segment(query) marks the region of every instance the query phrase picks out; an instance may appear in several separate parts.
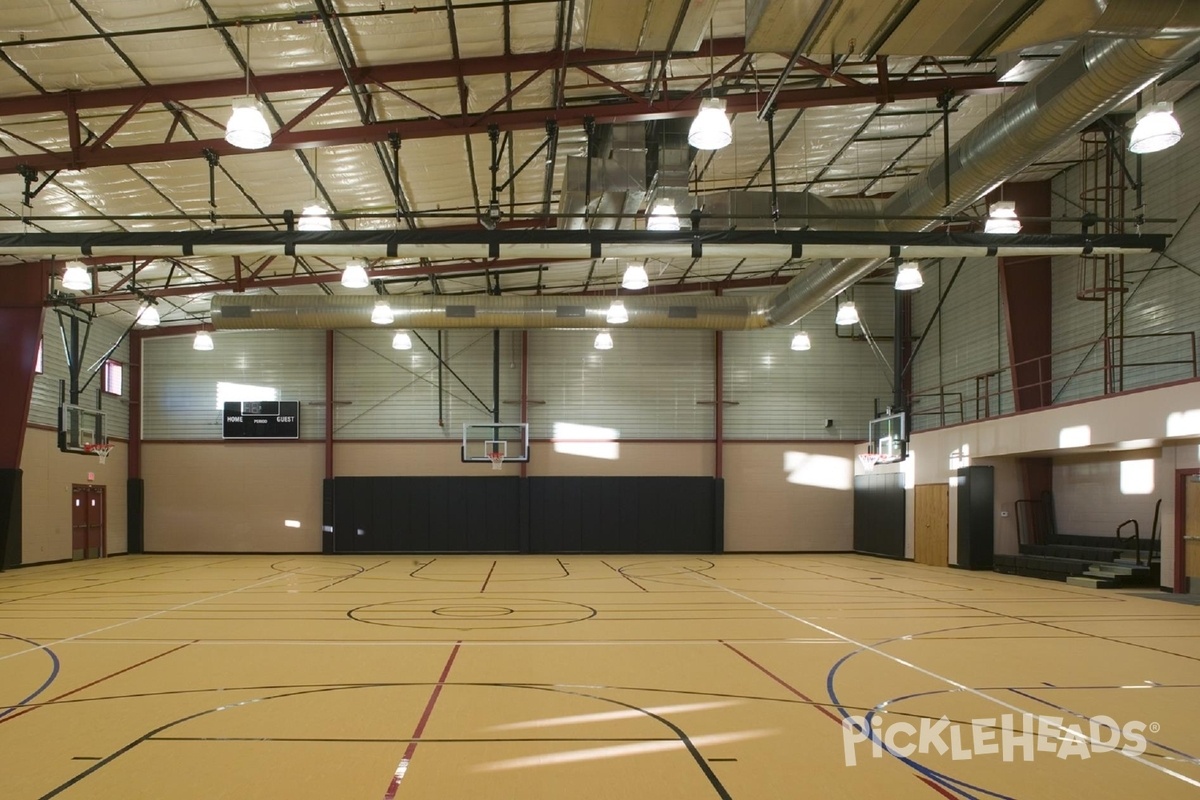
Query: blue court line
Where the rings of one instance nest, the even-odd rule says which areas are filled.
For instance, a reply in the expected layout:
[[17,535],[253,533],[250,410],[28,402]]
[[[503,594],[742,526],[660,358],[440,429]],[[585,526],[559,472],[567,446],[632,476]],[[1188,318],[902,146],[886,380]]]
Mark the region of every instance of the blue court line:
[[[1030,694],[1015,688],[1010,688],[1009,691],[1055,709],[1092,722],[1092,717]],[[1146,741],[1161,749],[1183,757],[1196,764],[1200,764],[1200,760],[1188,753],[1171,747],[1146,737]],[[1118,689],[1122,687],[1116,686],[1112,687],[1099,687]]]
[[[878,744],[885,752],[943,787],[956,792],[971,800],[980,800],[965,790],[969,789],[1002,800],[1015,800],[1015,798],[979,787],[936,771],[908,757],[903,756],[893,751],[875,735],[868,721],[873,711],[865,719],[867,726],[866,733],[868,740]],[[837,672],[846,661],[865,650],[859,649],[845,655],[836,662],[827,674],[826,687],[830,699],[844,719],[848,719],[850,715],[841,704],[834,688],[834,681]],[[878,642],[873,646],[877,647],[899,641],[936,633],[942,633],[980,627],[989,627],[993,625],[980,625],[950,628],[896,637]],[[1012,623],[996,623],[1002,625]]]
[[39,688],[16,704],[0,712],[0,720],[29,703],[36,698],[52,685],[59,675],[60,667],[59,657],[48,647],[43,647],[40,643],[14,635],[0,632],[0,637],[24,642],[37,648],[43,652],[51,659],[52,667],[50,674]]

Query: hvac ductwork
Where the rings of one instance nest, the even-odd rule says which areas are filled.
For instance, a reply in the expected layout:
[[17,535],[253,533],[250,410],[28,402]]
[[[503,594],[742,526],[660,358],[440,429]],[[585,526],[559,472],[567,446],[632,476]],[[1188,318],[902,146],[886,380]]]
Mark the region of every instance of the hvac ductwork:
[[[749,330],[765,327],[765,299],[752,297],[639,297],[621,296],[628,314],[628,322],[611,326],[605,321],[609,307],[617,297],[489,296],[442,297],[438,296],[277,296],[215,295],[212,302],[211,317],[215,329],[342,329],[375,327],[433,329],[471,328],[506,329],[571,329],[624,328]],[[389,304],[395,319],[390,326],[375,326],[371,321],[371,313],[379,302]]]
[[[1019,90],[983,123],[962,138],[950,151],[950,204],[945,203],[944,155],[883,205],[884,217],[926,217],[959,212],[1045,153],[1064,143],[1098,118],[1122,104],[1155,79],[1178,66],[1200,48],[1200,3],[1193,0],[1114,0],[1108,4],[1091,37],[1076,44],[1033,81]],[[774,298],[767,315],[770,325],[791,325],[879,267],[884,261],[860,258],[809,267]],[[914,219],[888,222],[889,231],[920,231],[936,226],[936,222]],[[1122,34],[1127,38],[1106,38]]]

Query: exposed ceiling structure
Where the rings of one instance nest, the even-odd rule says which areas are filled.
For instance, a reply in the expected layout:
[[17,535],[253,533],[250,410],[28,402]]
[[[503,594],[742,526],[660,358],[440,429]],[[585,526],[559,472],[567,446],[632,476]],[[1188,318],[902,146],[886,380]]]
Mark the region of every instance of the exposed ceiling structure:
[[[807,248],[711,247],[706,255],[681,242],[652,248],[636,238],[655,202],[671,199],[688,229],[690,209],[703,209],[704,229],[886,231],[884,199],[906,195],[943,154],[996,120],[1034,76],[1071,58],[1071,39],[1172,40],[1152,67],[1116,79],[1106,105],[1073,108],[1075,115],[1130,113],[1136,89],[1152,84],[1156,99],[1175,100],[1194,88],[1192,45],[1200,33],[1185,0],[596,0],[122,0],[9,0],[0,41],[0,263],[85,257],[95,284],[78,301],[129,322],[141,296],[155,296],[165,325],[209,322],[213,294],[410,296],[423,305],[429,295],[614,293],[629,256],[646,255],[651,295],[781,286],[850,253]],[[303,207],[316,201],[330,210],[340,242],[430,231],[423,247],[251,247],[238,244],[241,233],[284,234]],[[469,237],[494,230],[501,233],[634,232],[624,248],[489,247]],[[1068,119],[1040,151],[1018,164],[996,165],[992,179],[1046,180],[1078,161]],[[255,94],[265,107],[273,141],[260,151],[241,150],[222,139],[234,98]],[[687,146],[688,124],[709,95],[725,99],[734,143],[715,152]],[[349,290],[339,283],[347,256],[366,255],[374,286]],[[112,234],[120,246],[76,248],[46,235]],[[210,237],[222,246],[156,247],[154,236]],[[951,209],[961,223],[981,216],[974,188]],[[919,219],[908,230],[928,230],[952,205],[942,204]]]

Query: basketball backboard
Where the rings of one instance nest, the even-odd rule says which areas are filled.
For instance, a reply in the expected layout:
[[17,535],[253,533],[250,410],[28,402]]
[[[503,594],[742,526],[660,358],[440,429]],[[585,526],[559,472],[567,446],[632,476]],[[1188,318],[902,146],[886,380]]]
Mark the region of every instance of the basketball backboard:
[[464,425],[461,458],[462,462],[493,462],[495,454],[499,453],[502,462],[525,462],[529,460],[528,423],[470,423]]

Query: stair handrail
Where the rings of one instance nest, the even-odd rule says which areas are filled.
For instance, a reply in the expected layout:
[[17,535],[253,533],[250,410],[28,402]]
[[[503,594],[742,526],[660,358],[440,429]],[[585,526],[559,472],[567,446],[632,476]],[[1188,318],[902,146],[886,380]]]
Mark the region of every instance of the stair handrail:
[[1117,526],[1116,533],[1116,537],[1118,541],[1122,541],[1121,530],[1132,523],[1134,531],[1132,538],[1135,546],[1135,565],[1142,566],[1140,558],[1140,534],[1139,525],[1136,519],[1128,519]]
[[[1154,545],[1158,540],[1160,524],[1160,514],[1162,502],[1162,497],[1156,501],[1151,532],[1148,547],[1147,566],[1153,561],[1154,555],[1156,549]],[[1161,562],[1161,551],[1160,553],[1160,564]]]

